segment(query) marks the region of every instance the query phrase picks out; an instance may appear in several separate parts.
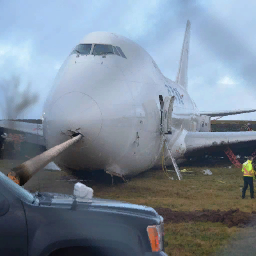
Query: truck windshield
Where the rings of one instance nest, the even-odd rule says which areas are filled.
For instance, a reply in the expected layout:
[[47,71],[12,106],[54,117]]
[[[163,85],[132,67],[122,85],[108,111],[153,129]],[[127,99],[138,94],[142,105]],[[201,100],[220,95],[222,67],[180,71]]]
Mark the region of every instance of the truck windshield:
[[0,184],[1,186],[5,186],[8,190],[23,201],[31,204],[35,201],[33,200],[35,200],[33,195],[29,192],[14,182],[1,172],[0,173]]

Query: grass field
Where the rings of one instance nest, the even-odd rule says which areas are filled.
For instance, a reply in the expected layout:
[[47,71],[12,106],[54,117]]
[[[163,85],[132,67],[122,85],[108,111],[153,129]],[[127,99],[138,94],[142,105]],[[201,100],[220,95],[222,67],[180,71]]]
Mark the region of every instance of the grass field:
[[[185,168],[194,173],[183,174],[184,179],[182,181],[174,180],[169,180],[162,171],[149,171],[133,179],[129,183],[112,186],[92,186],[97,197],[109,198],[154,207],[165,207],[177,211],[191,211],[207,209],[219,210],[228,210],[238,208],[242,211],[251,212],[256,210],[256,205],[254,201],[249,198],[249,190],[245,200],[241,199],[241,188],[243,184],[242,174],[240,169],[228,168],[210,168],[213,175],[209,176],[202,173],[203,168]],[[194,223],[171,223],[165,224],[165,228],[166,252],[170,255],[209,255],[228,242],[228,239],[240,230],[236,227],[229,228],[221,223],[204,222],[196,222]]]
[[[153,207],[163,207],[172,209],[174,211],[191,211],[207,209],[218,210],[228,210],[238,208],[242,211],[251,213],[252,211],[256,211],[256,206],[255,201],[249,198],[249,190],[245,199],[241,200],[241,189],[243,185],[242,171],[239,168],[209,167],[201,167],[185,168],[192,173],[183,173],[183,181],[169,179],[161,170],[150,170],[132,179],[126,183],[121,183],[113,185],[109,184],[101,184],[93,182],[83,182],[87,185],[93,188],[95,197],[120,200],[132,203],[141,204]],[[233,235],[237,233],[241,228],[235,227],[229,228],[225,225],[221,223],[203,222],[194,222],[184,223],[165,223],[165,243],[167,255],[209,255],[225,245]],[[34,176],[24,187],[31,191],[39,190],[44,191],[64,193],[73,193],[74,182],[60,180],[63,176],[68,175],[64,172],[59,172],[41,171]],[[210,169],[213,175],[204,175],[201,171],[205,169]],[[1,161],[0,168],[4,173],[6,162]],[[169,172],[170,175],[176,178],[175,172]]]

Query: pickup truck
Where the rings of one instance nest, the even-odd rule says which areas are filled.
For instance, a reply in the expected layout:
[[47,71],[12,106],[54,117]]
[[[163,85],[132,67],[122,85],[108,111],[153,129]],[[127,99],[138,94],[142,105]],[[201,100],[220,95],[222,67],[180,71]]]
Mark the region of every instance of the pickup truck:
[[147,256],[154,255],[167,255],[164,251],[163,219],[153,208],[149,207],[109,200],[93,198],[86,198],[82,199],[74,195],[70,195],[51,193],[41,193],[37,192],[33,194],[23,188],[14,182],[0,171],[0,255],[17,256],[69,256],[73,255],[80,256],[84,255],[89,256],[93,255],[102,256],[130,255],[134,256],[139,255],[143,255]]

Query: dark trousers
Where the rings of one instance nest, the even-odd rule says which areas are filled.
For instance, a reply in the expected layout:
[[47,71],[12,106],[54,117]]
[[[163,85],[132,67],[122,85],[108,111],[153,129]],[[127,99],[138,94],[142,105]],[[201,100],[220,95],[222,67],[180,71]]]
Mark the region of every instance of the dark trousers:
[[242,192],[242,198],[246,197],[245,196],[246,191],[248,187],[249,184],[250,187],[250,194],[252,199],[254,196],[254,190],[253,181],[253,177],[244,176],[244,186]]

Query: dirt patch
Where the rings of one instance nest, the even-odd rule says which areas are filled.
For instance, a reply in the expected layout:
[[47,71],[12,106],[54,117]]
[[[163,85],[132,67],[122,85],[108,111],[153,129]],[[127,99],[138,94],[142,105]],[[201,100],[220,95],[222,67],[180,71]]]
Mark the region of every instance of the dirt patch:
[[250,213],[246,212],[243,212],[238,209],[232,209],[228,211],[212,210],[204,209],[201,211],[193,211],[189,212],[177,211],[172,211],[171,209],[167,208],[155,208],[156,211],[164,218],[164,222],[166,223],[170,222],[174,223],[189,222],[208,222],[206,221],[213,222],[219,222],[224,224],[228,226],[229,228],[235,226],[240,227],[244,227],[252,220],[254,215]]

